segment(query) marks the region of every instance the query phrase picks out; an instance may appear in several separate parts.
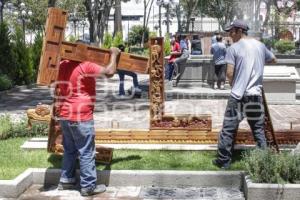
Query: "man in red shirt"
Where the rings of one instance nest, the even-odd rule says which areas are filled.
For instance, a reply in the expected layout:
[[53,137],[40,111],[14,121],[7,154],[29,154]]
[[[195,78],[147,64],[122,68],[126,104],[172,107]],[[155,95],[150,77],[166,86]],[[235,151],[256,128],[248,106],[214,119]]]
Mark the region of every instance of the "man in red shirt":
[[116,61],[117,57],[120,52],[117,48],[111,48],[111,53],[110,62],[105,68],[94,63],[88,62],[80,62],[65,60],[61,62],[58,80],[57,84],[59,96],[58,99],[60,121],[63,137],[63,143],[64,151],[60,181],[57,189],[74,189],[76,184],[75,174],[76,168],[76,159],[79,158],[80,168],[80,176],[81,196],[88,196],[103,192],[106,190],[105,185],[96,185],[97,177],[95,162],[95,134],[93,116],[94,107],[96,92],[96,77],[99,76],[104,75],[108,77],[112,77],[116,70]]
[[172,77],[174,69],[174,63],[175,59],[181,55],[181,51],[180,46],[178,41],[177,41],[175,36],[174,35],[171,39],[171,49],[170,58],[168,59],[168,63],[165,74],[165,78],[170,81],[172,80]]

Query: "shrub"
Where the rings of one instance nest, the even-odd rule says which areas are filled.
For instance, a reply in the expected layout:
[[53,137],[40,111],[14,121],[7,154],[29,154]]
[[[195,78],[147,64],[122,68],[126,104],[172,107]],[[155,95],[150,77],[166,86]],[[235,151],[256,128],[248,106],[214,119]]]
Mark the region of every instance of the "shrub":
[[171,51],[170,36],[167,32],[166,35],[164,39],[164,53],[165,55],[169,55]]
[[0,139],[4,139],[9,137],[9,133],[10,135],[12,128],[13,130],[13,125],[12,123],[9,115],[4,115],[0,116]]
[[72,35],[70,35],[68,39],[69,42],[75,43],[78,39],[76,36]]
[[1,116],[0,117],[0,139],[6,139],[14,137],[29,137],[42,136],[46,136],[48,133],[48,125],[46,124],[40,124],[34,123],[31,129],[27,129],[27,119],[23,119],[17,122],[13,122],[10,116],[8,115],[3,115]]
[[112,35],[110,33],[106,32],[104,35],[103,44],[102,43],[102,48],[110,48],[112,45],[112,40],[113,42]]
[[117,32],[113,39],[112,44],[113,47],[117,47],[121,44],[123,44],[123,37],[121,32]]
[[287,40],[280,40],[275,43],[275,48],[276,48],[278,52],[283,54],[295,49],[295,43],[291,41]]
[[5,75],[0,75],[0,91],[7,90],[11,88],[12,88],[13,84],[11,80],[8,76],[4,74]]
[[148,42],[149,34],[149,30],[146,26],[145,31],[142,25],[135,25],[131,27],[128,37],[128,42],[130,46],[135,45],[140,45],[142,42],[142,37],[144,30],[145,32],[145,36],[144,43]]
[[300,180],[300,155],[293,155],[287,152],[283,153],[276,154],[271,150],[253,150],[243,155],[243,163],[246,170],[251,177],[254,182],[261,183],[294,183]]

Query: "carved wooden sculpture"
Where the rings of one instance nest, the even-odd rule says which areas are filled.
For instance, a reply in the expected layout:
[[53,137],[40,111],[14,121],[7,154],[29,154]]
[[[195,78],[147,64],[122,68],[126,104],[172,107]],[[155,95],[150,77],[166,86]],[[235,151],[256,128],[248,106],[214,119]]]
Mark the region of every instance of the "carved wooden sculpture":
[[[165,115],[164,106],[164,85],[163,38],[152,38],[150,41],[150,57],[148,63],[148,58],[138,56],[125,53],[121,53],[119,60],[118,68],[128,70],[145,73],[149,71],[150,81],[149,91],[150,101],[150,129],[119,130],[107,129],[96,129],[96,145],[102,143],[174,143],[205,144],[217,144],[219,131],[212,129],[211,115],[194,116],[190,115],[171,116]],[[50,8],[48,12],[48,17],[46,25],[46,35],[44,39],[43,50],[40,64],[38,80],[38,84],[48,85],[55,81],[58,73],[58,64],[61,59],[67,59],[79,61],[88,60],[103,65],[108,63],[110,55],[109,50],[97,48],[91,46],[71,43],[63,41],[63,35],[66,24],[67,12],[54,8]],[[278,138],[278,144],[291,143],[298,143],[300,140],[300,134],[294,131],[274,132],[266,101],[264,101],[266,112],[266,135],[269,145],[273,146],[278,149],[277,142],[275,136]],[[56,119],[58,111],[56,106],[53,107],[48,144],[48,150],[52,152],[63,153],[61,131]],[[239,130],[236,139],[236,144],[254,144],[253,138],[249,131]],[[111,154],[103,155],[108,162],[111,158]],[[58,97],[60,91],[56,91]]]

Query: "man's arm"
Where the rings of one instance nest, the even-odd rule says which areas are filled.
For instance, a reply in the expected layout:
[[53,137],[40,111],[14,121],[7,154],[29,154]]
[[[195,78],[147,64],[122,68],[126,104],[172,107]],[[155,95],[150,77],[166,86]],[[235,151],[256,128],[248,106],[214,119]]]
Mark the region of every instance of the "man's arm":
[[100,75],[105,75],[106,77],[111,78],[114,74],[116,70],[117,64],[117,60],[119,53],[120,55],[120,50],[118,48],[112,47],[111,49],[110,47],[111,55],[109,64],[105,67],[103,67],[100,71]]
[[227,70],[226,74],[229,81],[230,86],[232,86],[233,77],[234,73],[234,65],[230,64],[227,64]]
[[270,60],[266,62],[269,64],[273,64],[277,63],[277,60],[275,56]]

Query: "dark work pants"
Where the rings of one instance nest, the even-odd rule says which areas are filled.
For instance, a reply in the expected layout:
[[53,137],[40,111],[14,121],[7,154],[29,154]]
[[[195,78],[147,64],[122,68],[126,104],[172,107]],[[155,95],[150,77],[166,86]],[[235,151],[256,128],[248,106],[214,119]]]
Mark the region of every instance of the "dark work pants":
[[221,64],[223,65],[215,65],[215,70],[214,81],[220,84],[222,82],[226,83],[225,82],[226,78],[226,64]]
[[261,96],[244,96],[240,101],[230,96],[227,105],[226,109],[223,123],[223,127],[221,131],[219,136],[218,147],[218,160],[223,164],[231,161],[234,144],[235,137],[240,123],[244,117],[247,117],[248,124],[249,124],[253,135],[258,147],[262,149],[265,149],[267,145],[265,136],[264,127],[264,108],[262,98]]
[[124,81],[125,75],[130,76],[131,76],[133,80],[133,84],[135,88],[139,86],[137,76],[137,74],[133,72],[124,70],[117,70],[117,72],[119,76],[120,81],[119,86],[119,95],[125,95],[124,85]]

